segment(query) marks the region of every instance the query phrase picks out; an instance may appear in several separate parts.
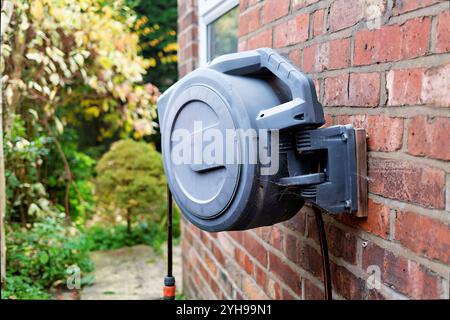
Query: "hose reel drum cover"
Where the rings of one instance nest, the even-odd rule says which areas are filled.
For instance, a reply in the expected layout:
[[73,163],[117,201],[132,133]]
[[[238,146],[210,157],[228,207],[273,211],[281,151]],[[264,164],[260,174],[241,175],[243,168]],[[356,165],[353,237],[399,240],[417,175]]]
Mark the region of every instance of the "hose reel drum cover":
[[[209,231],[243,230],[277,223],[289,219],[298,212],[304,203],[303,198],[288,188],[279,185],[276,181],[287,174],[285,153],[279,152],[279,170],[271,175],[261,175],[261,164],[247,161],[250,157],[245,135],[237,134],[232,145],[233,163],[224,162],[219,164],[195,163],[182,163],[175,161],[173,157],[182,135],[191,137],[191,157],[203,152],[193,142],[208,129],[214,129],[226,137],[228,131],[255,129],[255,133],[261,128],[270,129],[286,130],[296,126],[306,126],[314,120],[319,126],[323,121],[322,109],[317,100],[312,82],[271,49],[258,49],[260,50],[221,56],[207,66],[193,71],[175,84],[161,96],[158,102],[158,111],[161,131],[163,160],[169,186],[177,204],[186,218],[201,229]],[[300,103],[300,110],[314,110],[316,118],[311,121],[310,116],[311,112],[303,112],[303,117],[291,123],[264,122],[262,111],[282,106],[289,112],[298,114],[299,107],[293,108],[288,105],[297,98]],[[293,90],[289,78],[289,73],[282,70],[288,70],[301,80],[300,95]],[[223,152],[230,151],[229,146]],[[269,65],[274,62],[275,67]]]

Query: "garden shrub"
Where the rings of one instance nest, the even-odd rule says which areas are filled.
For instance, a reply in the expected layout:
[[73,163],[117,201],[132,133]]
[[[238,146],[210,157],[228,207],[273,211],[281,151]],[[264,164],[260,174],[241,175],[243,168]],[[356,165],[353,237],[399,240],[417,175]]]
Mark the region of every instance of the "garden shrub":
[[87,234],[89,241],[89,247],[91,251],[100,250],[107,250],[116,249],[127,246],[132,246],[140,244],[145,244],[153,247],[158,252],[162,243],[166,240],[165,236],[165,232],[162,232],[160,225],[156,224],[139,223],[138,225],[133,228],[129,234],[126,226],[120,225],[108,227],[99,224],[91,227],[87,230]]
[[113,144],[110,149],[99,161],[96,168],[97,174],[95,182],[95,193],[98,199],[99,210],[115,221],[125,219],[127,223],[127,231],[131,234],[132,223],[138,221],[142,222],[146,221],[153,227],[158,224],[163,228],[166,204],[166,181],[164,175],[161,155],[153,145],[143,142],[138,142],[131,140],[122,140]]
[[34,282],[31,278],[24,276],[20,276],[8,275],[5,280],[5,284],[2,288],[1,293],[1,299],[22,299],[33,300],[50,299],[51,297],[49,293],[39,284],[34,283]]
[[[93,192],[94,187],[92,179],[95,172],[95,168],[96,160],[91,157],[87,154],[79,150],[78,143],[79,137],[75,129],[70,127],[65,129],[63,133],[58,138],[70,168],[72,176],[72,182],[69,189],[69,210],[71,219],[78,224],[81,225],[95,213],[95,202]],[[65,199],[67,191],[66,170],[57,149],[52,147],[45,163],[46,169],[44,178],[45,184],[53,202],[57,204],[59,210],[65,211]]]
[[30,229],[22,227],[16,224],[8,226],[6,238],[7,252],[7,281],[5,289],[16,294],[20,291],[10,287],[19,286],[26,292],[30,290],[30,295],[39,295],[40,290],[58,284],[64,284],[68,276],[67,269],[72,266],[77,265],[81,272],[80,277],[92,270],[92,263],[89,257],[89,250],[86,236],[78,229],[67,224],[63,214],[48,213],[32,225]]

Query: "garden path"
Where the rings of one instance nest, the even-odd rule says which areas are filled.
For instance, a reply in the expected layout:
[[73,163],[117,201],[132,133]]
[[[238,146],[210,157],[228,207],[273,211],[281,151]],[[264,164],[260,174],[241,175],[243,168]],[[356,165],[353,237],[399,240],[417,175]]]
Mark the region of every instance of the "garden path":
[[[83,288],[80,295],[80,300],[117,300],[121,299],[140,300],[146,300],[161,299],[163,288],[163,280],[166,273],[166,254],[156,254],[150,246],[144,245],[139,245],[131,247],[126,247],[114,250],[98,251],[92,253],[92,259],[95,265],[95,269],[93,272],[95,279],[93,285]],[[173,259],[174,263],[174,272],[177,282],[177,292],[182,292],[181,250],[180,246],[175,246]]]

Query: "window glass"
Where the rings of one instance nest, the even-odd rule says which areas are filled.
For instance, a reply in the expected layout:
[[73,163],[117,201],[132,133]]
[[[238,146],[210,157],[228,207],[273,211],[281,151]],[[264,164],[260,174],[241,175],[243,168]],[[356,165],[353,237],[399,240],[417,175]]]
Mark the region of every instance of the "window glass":
[[212,60],[216,57],[224,54],[236,52],[238,45],[238,23],[239,9],[240,8],[236,7],[229,11],[208,25],[208,61]]

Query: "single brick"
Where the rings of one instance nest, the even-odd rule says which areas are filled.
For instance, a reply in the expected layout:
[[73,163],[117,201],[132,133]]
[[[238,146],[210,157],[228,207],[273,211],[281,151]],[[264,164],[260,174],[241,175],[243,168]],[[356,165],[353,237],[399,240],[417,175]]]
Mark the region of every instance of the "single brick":
[[298,259],[298,255],[299,251],[298,247],[298,239],[290,234],[286,234],[285,236],[284,255],[290,260],[295,263],[297,263]]
[[402,59],[408,59],[423,55],[427,52],[430,35],[431,27],[431,17],[421,17],[414,19],[408,20],[405,24],[401,26],[402,41],[401,52]]
[[357,33],[355,37],[354,59],[353,60],[355,65],[365,65],[380,62],[392,61],[399,60],[401,56],[401,33],[400,28],[397,24],[392,26],[385,26],[379,29],[373,30],[364,30]]
[[244,267],[244,258],[245,254],[240,248],[236,248],[234,252],[234,259],[238,265],[240,265],[243,269]]
[[287,15],[289,10],[289,0],[267,0],[263,8],[263,23],[266,24],[275,20],[282,17]]
[[417,116],[412,119],[408,127],[408,153],[420,156],[426,156],[442,160],[450,160],[450,118],[442,117],[431,118],[426,116]]
[[325,10],[321,9],[319,10],[318,10],[313,13],[313,35],[316,36],[323,34],[324,24],[324,11]]
[[325,92],[323,104],[325,106],[342,106],[347,104],[348,100],[348,86],[350,74],[342,74],[334,77],[330,77],[325,79],[325,86],[324,90]]
[[445,53],[450,51],[450,11],[448,9],[440,14],[439,14],[438,18],[436,34],[436,52],[439,53]]
[[[308,271],[316,277],[321,279],[323,278],[322,269],[322,258],[320,252],[317,252],[313,247],[308,244],[304,242],[299,242],[298,245],[299,252],[298,259],[298,263],[304,270]],[[317,231],[315,234],[310,236],[317,239]]]
[[254,265],[249,256],[250,255],[245,254],[244,257],[244,269],[248,274],[252,276],[254,273]]
[[295,49],[289,52],[289,59],[292,64],[298,68],[302,67],[301,66],[301,53],[300,49]]
[[399,241],[404,246],[413,251],[432,259],[437,259],[446,264],[450,264],[450,226],[430,217],[425,216],[410,212],[403,212],[399,211],[396,216],[394,233],[395,235],[395,240]]
[[339,69],[348,67],[350,62],[350,39],[348,38],[346,39],[339,39],[328,42],[329,48],[329,57],[327,66],[327,69]]
[[337,291],[341,295],[346,299],[359,300],[363,299],[365,284],[364,280],[359,278],[344,267],[338,265],[331,261],[330,264],[332,276],[332,282],[333,290]]
[[291,45],[299,43],[304,41],[308,39],[309,19],[309,14],[301,14],[287,21],[275,26],[274,31],[274,44],[277,48]]
[[441,170],[424,166],[407,161],[399,160],[375,158],[369,159],[369,191],[373,193],[394,199],[419,204],[425,207],[440,209],[444,209],[445,205],[445,196],[444,192],[445,182],[445,172]]
[[307,73],[311,73],[316,72],[317,68],[316,62],[316,51],[317,45],[311,45],[313,46],[305,47],[303,50],[303,58],[302,71]]
[[355,265],[357,262],[357,255],[356,251],[357,243],[356,237],[352,234],[344,231],[332,225],[327,224],[326,229],[326,233],[327,239],[329,246],[330,253],[335,256],[343,259],[350,263]]
[[240,15],[239,20],[239,35],[241,36],[247,34],[256,30],[260,28],[260,8],[254,8]]
[[350,86],[349,91],[350,95],[348,100],[347,105],[354,106],[377,106],[379,102],[380,88],[380,77],[379,73],[352,73],[350,76]]
[[438,67],[427,69],[424,73],[422,83],[422,91],[421,98],[423,103],[440,107],[450,107],[450,64],[446,64]]
[[[367,247],[363,249],[363,257],[362,264],[363,270],[370,274],[375,270],[380,270],[381,281],[394,289],[411,297],[417,299],[437,299],[442,298],[443,290],[442,284],[442,279],[432,273],[423,266],[411,260],[409,260],[401,256],[397,256],[390,252],[370,242]],[[377,273],[371,275],[376,277]]]
[[257,34],[250,37],[247,41],[247,50],[253,50],[262,47],[272,47],[272,29],[267,29],[267,30],[260,32]]
[[332,4],[330,9],[329,18],[329,27],[332,32],[346,28],[354,25],[362,19],[364,15],[364,1],[335,0]]
[[390,106],[395,105],[410,105],[421,104],[421,100],[422,84],[424,69],[406,69],[404,70],[393,70],[389,71],[386,77],[386,86],[388,94],[388,100],[387,104]]

